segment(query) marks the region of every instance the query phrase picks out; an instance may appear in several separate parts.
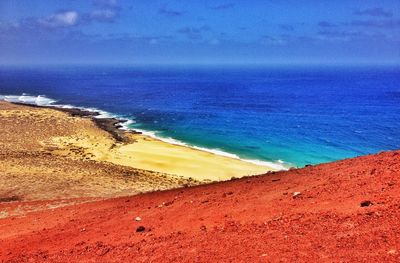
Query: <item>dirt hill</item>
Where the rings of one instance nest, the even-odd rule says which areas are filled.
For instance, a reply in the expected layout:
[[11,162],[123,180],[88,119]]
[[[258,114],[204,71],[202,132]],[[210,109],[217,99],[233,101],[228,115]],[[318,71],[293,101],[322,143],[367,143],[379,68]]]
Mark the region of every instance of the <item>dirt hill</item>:
[[8,202],[0,203],[0,210],[3,216],[0,220],[0,258],[6,262],[42,261],[59,262],[266,262],[400,262],[400,150],[283,172],[270,173],[265,175],[212,184],[105,200],[46,201]]

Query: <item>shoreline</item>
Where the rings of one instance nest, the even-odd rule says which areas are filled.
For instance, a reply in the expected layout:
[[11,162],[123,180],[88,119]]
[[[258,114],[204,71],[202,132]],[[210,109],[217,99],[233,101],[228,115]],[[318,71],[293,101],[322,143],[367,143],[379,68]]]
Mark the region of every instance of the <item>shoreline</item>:
[[[49,98],[44,95],[33,96],[24,94],[20,96],[14,95],[10,95],[12,98],[8,100],[5,98],[9,95],[0,95],[0,99],[11,103],[36,107],[53,109],[68,113],[72,116],[76,116],[93,119],[97,127],[110,133],[117,142],[129,142],[129,138],[123,135],[125,133],[138,134],[173,145],[185,147],[196,150],[213,154],[217,156],[221,156],[238,160],[260,166],[271,168],[276,171],[284,170],[288,170],[294,166],[289,163],[286,163],[280,160],[276,161],[268,161],[243,158],[233,153],[226,152],[222,150],[210,148],[205,148],[200,146],[192,145],[186,143],[172,138],[164,138],[156,135],[150,131],[143,131],[139,129],[131,128],[122,125],[132,120],[123,118],[113,117],[113,113],[106,112],[96,108],[88,108],[71,105],[55,104],[57,101]],[[35,101],[38,99],[48,100],[47,104],[40,105]],[[20,100],[20,97],[25,97],[28,102],[24,101],[20,102],[14,100],[16,99]],[[112,115],[109,118],[108,115]]]
[[[115,162],[104,161],[94,156],[99,148],[103,146],[104,151],[113,151],[113,145],[119,145],[111,134],[100,128],[89,118],[74,116],[70,114],[50,108],[43,108],[0,101],[0,131],[2,135],[0,141],[0,176],[2,180],[0,187],[0,202],[10,202],[14,201],[86,198],[98,197],[105,198],[137,194],[145,192],[177,188],[200,184],[198,181],[148,169],[142,169],[127,165],[123,166]],[[88,141],[86,145],[81,144]]]
[[72,116],[75,117],[89,118],[94,121],[97,127],[111,134],[114,139],[118,142],[127,142],[127,139],[122,134],[126,132],[131,132],[136,134],[140,134],[142,133],[132,130],[127,131],[120,129],[124,126],[120,125],[128,121],[115,118],[109,117],[111,118],[95,118],[101,114],[99,112],[86,110],[78,108],[66,108],[55,106],[48,106],[17,102],[9,102],[17,105],[37,107],[38,108],[44,108],[58,110],[67,113]]
[[[54,110],[82,120],[90,120],[93,131],[88,134],[78,132],[73,135],[53,137],[44,142],[44,146],[52,148],[52,154],[78,159],[82,157],[91,160],[116,164],[134,168],[173,175],[178,178],[193,179],[200,182],[223,181],[241,177],[262,174],[272,171],[282,170],[272,166],[257,164],[240,159],[184,145],[171,143],[130,129],[125,130],[123,125],[126,121],[118,118],[108,117],[104,112],[72,107],[60,107],[56,105],[33,105],[29,103],[9,102],[17,106]],[[61,122],[67,121],[61,118]]]

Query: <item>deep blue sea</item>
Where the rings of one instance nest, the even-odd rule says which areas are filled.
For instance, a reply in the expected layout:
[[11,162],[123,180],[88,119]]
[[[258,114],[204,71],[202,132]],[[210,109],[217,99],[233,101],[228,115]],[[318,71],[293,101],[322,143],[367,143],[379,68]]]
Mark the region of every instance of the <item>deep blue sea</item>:
[[400,149],[400,67],[394,67],[254,67],[177,67],[93,66],[35,67],[27,68],[2,66],[0,70],[0,95],[29,95],[35,97],[21,97],[28,102],[49,103],[43,96],[56,100],[55,104],[70,105],[100,109],[123,118],[134,120],[129,127],[152,132],[159,137],[170,138],[195,146],[223,151],[247,159],[276,162],[280,160],[287,165],[302,166],[306,164],[315,164],[387,150]]

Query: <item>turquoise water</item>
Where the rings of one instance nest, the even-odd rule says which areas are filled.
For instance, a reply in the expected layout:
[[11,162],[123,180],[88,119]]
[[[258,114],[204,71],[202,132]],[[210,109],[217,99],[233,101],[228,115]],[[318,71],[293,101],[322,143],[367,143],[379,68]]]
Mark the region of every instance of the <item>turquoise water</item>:
[[[395,67],[227,67],[93,67],[71,67],[0,68],[0,95],[32,95],[35,101],[38,95],[57,100],[56,104],[63,104],[100,109],[120,117],[136,121],[128,127],[149,131],[158,136],[209,149],[215,149],[247,159],[275,162],[283,161],[287,165],[302,166],[309,163],[314,164],[388,150],[400,148],[400,69]],[[42,97],[42,103],[49,102]]]

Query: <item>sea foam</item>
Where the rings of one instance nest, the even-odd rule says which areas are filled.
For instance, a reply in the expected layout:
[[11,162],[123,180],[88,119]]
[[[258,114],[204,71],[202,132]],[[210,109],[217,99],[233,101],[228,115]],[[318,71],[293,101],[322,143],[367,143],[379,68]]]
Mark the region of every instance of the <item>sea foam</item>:
[[56,100],[51,99],[43,95],[33,96],[32,96],[24,94],[22,95],[3,95],[5,96],[0,95],[0,99],[2,99],[9,102],[15,102],[19,103],[32,104],[41,106],[45,106],[53,104]]

